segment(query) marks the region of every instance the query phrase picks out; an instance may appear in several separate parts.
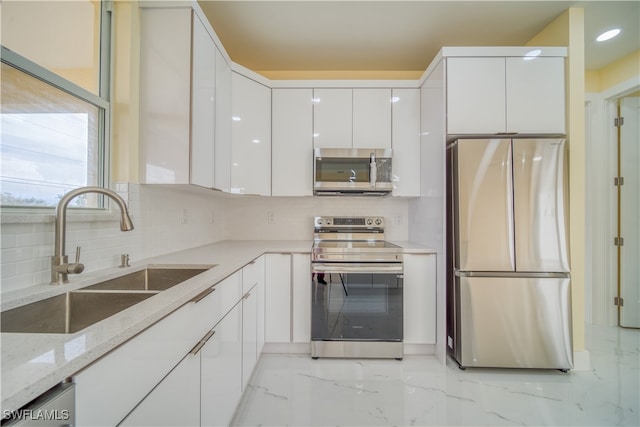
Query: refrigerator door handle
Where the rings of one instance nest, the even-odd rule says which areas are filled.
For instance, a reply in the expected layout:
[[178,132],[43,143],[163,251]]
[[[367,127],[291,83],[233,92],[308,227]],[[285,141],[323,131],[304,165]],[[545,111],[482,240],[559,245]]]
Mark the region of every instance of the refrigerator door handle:
[[492,272],[462,271],[456,271],[454,276],[461,277],[480,277],[489,278],[493,277],[506,278],[570,278],[570,274],[565,272],[507,272],[509,271],[501,272]]

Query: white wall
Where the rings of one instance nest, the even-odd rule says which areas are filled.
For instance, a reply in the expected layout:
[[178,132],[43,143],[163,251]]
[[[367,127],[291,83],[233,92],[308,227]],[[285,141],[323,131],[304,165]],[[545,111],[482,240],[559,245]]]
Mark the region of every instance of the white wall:
[[[227,200],[227,238],[238,240],[305,240],[313,238],[313,217],[326,215],[341,216],[353,215],[358,216],[384,216],[386,221],[385,236],[387,240],[404,241],[409,240],[407,223],[409,199],[386,197],[381,198],[375,197],[270,197],[245,196]],[[270,212],[273,222],[269,222]]]

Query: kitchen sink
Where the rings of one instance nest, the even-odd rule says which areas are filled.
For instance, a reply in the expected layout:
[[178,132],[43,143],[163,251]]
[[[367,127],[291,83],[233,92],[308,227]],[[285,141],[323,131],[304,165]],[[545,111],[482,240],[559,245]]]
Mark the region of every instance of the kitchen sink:
[[0,316],[0,332],[39,333],[74,333],[111,316],[148,298],[159,292],[90,292],[79,290],[69,292],[2,312]]
[[5,311],[0,314],[0,332],[37,333],[74,333],[111,316],[140,302],[212,268],[217,265],[193,265],[165,266],[150,267],[73,291]]
[[209,266],[187,267],[169,267],[165,266],[153,267],[149,267],[143,270],[108,280],[83,288],[87,290],[143,290],[162,291],[172,287],[216,266],[210,264]]

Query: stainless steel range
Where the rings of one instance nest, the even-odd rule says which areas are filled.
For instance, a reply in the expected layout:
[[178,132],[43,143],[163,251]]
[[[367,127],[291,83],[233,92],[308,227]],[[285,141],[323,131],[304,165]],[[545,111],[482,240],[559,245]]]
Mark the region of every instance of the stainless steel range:
[[314,217],[314,242],[312,250],[312,308],[311,357],[395,358],[400,360],[403,356],[403,268],[401,248],[385,241],[383,217]]

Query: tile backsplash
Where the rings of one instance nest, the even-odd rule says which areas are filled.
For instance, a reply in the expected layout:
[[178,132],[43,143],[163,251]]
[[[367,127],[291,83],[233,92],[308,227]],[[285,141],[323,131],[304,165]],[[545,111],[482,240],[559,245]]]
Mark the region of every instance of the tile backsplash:
[[[66,247],[67,254],[72,260],[77,245],[82,247],[81,259],[87,273],[119,265],[121,254],[127,253],[133,261],[225,240],[306,240],[312,238],[313,226],[312,217],[319,215],[373,215],[386,217],[386,240],[408,240],[408,200],[395,198],[331,197],[279,197],[233,196],[189,186],[173,186],[117,184],[116,191],[126,200],[135,228],[132,232],[119,231],[119,213],[116,207],[110,212],[72,211],[68,213]],[[2,212],[1,235],[1,293],[49,282],[50,278],[50,258],[53,254],[54,228],[52,211],[42,214],[25,214],[6,210]]]

